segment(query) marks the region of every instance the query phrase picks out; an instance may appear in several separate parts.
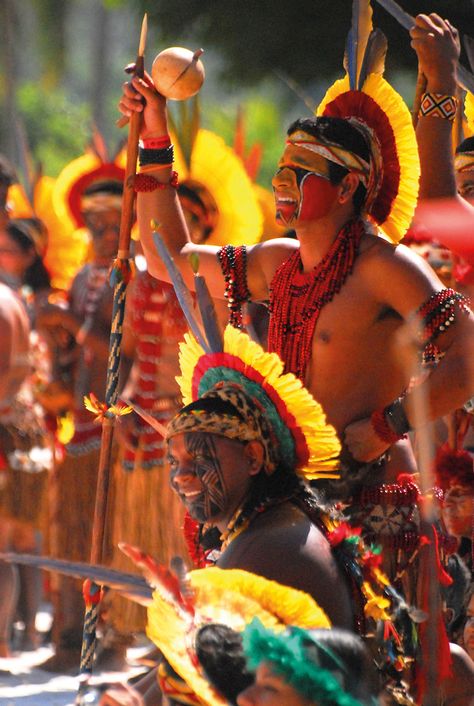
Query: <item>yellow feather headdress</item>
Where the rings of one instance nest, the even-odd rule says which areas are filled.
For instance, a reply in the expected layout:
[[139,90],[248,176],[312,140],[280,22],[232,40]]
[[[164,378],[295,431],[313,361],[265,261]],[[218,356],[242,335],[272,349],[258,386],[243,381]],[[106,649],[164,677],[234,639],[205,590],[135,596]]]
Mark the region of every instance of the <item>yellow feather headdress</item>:
[[147,635],[159,648],[172,667],[193,691],[201,703],[210,706],[223,706],[227,703],[210,684],[203,674],[196,657],[195,637],[200,627],[212,623],[223,624],[241,633],[256,615],[266,627],[281,632],[287,625],[295,625],[306,628],[330,628],[331,624],[324,612],[309,595],[303,592],[239,569],[221,569],[214,567],[191,571],[187,576],[187,589],[191,596],[184,606],[161,586],[153,593],[153,602],[148,611]]
[[352,24],[348,37],[344,66],[347,72],[345,78],[337,81],[331,86],[317,109],[317,115],[350,119],[356,126],[361,125],[371,147],[373,167],[376,171],[376,192],[372,201],[368,203],[366,214],[392,242],[396,243],[403,237],[411,222],[416,205],[419,185],[420,168],[416,138],[410,114],[402,99],[383,77],[386,43],[385,36],[378,30],[372,30],[372,13],[369,0],[354,0]]
[[277,354],[266,352],[246,334],[229,325],[225,330],[223,352],[206,353],[191,335],[186,334],[184,342],[180,344],[180,359],[181,377],[177,378],[185,406],[224,381],[237,384],[262,407],[272,430],[273,442],[278,448],[278,456],[287,467],[295,468],[299,475],[307,479],[326,478],[338,478],[340,444],[335,429],[326,422],[325,414],[320,406],[303,386],[300,380],[290,373],[283,374],[284,366]]

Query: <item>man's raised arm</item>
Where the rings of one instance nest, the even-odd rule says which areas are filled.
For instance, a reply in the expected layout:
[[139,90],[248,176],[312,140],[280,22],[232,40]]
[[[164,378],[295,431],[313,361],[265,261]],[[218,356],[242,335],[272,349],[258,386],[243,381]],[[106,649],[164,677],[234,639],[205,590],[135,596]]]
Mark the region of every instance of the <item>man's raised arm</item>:
[[[199,272],[205,277],[212,296],[216,298],[224,298],[225,282],[217,256],[218,247],[209,245],[197,245],[191,242],[176,188],[176,179],[172,163],[172,148],[169,148],[166,100],[153,86],[151,78],[147,75],[145,79],[133,78],[131,82],[124,84],[122,97],[119,103],[119,110],[128,118],[135,111],[143,113],[140,136],[141,140],[139,176],[136,180],[137,200],[137,214],[140,237],[150,273],[160,279],[169,280],[168,274],[157,252],[152,234],[152,222],[159,223],[158,230],[189,288],[194,289],[194,277],[188,258],[193,251],[199,255]],[[260,297],[266,286],[256,259],[252,262],[248,259],[248,286],[254,298]]]

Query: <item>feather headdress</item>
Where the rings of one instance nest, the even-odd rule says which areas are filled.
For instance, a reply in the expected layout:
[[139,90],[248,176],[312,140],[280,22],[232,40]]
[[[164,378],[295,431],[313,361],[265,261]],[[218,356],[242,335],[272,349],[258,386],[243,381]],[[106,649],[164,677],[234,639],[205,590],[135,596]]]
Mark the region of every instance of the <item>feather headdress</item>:
[[377,29],[372,29],[372,12],[369,0],[353,0],[352,25],[348,35],[344,64],[346,76],[330,87],[317,110],[318,115],[348,119],[364,133],[371,150],[374,189],[365,213],[391,241],[397,242],[402,238],[411,222],[417,201],[420,170],[416,139],[409,111],[401,98],[383,78],[384,65],[387,45],[384,35]]

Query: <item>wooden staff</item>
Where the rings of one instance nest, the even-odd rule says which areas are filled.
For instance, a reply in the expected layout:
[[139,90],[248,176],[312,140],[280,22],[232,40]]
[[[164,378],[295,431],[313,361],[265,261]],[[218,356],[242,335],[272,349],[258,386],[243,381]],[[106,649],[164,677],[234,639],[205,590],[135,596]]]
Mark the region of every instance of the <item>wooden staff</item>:
[[[130,121],[127,146],[127,157],[124,184],[118,250],[111,272],[111,284],[114,288],[113,306],[106,388],[105,404],[100,406],[101,410],[102,426],[101,449],[99,461],[95,507],[92,531],[91,564],[101,563],[104,550],[104,542],[107,512],[108,496],[111,471],[113,433],[117,411],[118,385],[123,323],[125,311],[126,288],[131,278],[132,268],[129,249],[134,215],[134,199],[133,180],[136,169],[141,118],[140,114],[134,113]],[[86,605],[81,656],[79,693],[84,690],[91,673],[96,644],[96,630],[99,613],[100,599],[100,587],[91,581],[84,584],[84,594]],[[144,56],[147,28],[147,15],[145,14],[142,25],[138,52],[133,75],[144,77]]]

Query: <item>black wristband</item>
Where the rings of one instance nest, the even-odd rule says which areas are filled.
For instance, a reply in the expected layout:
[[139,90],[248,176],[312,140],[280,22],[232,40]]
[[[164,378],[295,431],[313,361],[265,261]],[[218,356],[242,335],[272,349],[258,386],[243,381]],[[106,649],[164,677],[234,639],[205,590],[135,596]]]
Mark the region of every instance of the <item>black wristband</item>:
[[160,149],[150,149],[139,147],[139,165],[143,166],[151,164],[170,165],[174,162],[174,152],[173,145],[169,145],[168,147]]
[[411,428],[402,404],[402,398],[400,397],[384,408],[384,415],[388,423],[395,433],[401,438],[412,429]]

